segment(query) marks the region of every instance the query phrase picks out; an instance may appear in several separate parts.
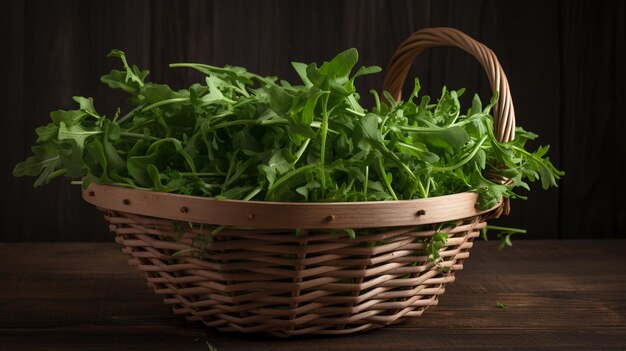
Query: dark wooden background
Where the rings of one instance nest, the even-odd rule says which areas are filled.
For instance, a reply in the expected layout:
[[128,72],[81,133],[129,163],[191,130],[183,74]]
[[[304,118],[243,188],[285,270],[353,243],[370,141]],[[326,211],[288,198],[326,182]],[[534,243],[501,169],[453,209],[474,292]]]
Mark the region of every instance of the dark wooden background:
[[[625,31],[626,1],[354,1],[242,1],[46,1],[5,1],[0,12],[0,38],[3,50],[0,59],[2,125],[0,139],[2,153],[0,241],[108,241],[113,239],[99,213],[80,199],[79,189],[63,179],[43,188],[32,189],[32,179],[14,179],[11,174],[14,164],[27,156],[35,139],[34,128],[47,122],[50,110],[73,108],[72,95],[94,96],[98,111],[111,114],[122,98],[99,82],[99,77],[118,64],[104,57],[112,47],[125,50],[130,61],[150,70],[152,79],[179,88],[201,77],[189,71],[168,69],[167,63],[181,61],[239,65],[259,73],[295,80],[289,61],[320,62],[347,48],[357,47],[363,64],[385,66],[395,47],[412,32],[428,26],[451,26],[460,29],[495,50],[510,80],[519,124],[540,134],[542,144],[551,144],[550,156],[556,165],[567,172],[558,189],[543,192],[537,183],[528,201],[514,201],[512,214],[496,224],[528,228],[527,238],[626,238],[626,196],[624,169],[626,162],[625,122],[626,76]],[[451,88],[467,87],[469,92],[479,92],[483,99],[490,98],[487,81],[477,62],[459,50],[438,48],[426,52],[418,59],[411,73],[420,77],[429,94],[438,95],[443,84]],[[361,80],[362,96],[371,88],[381,88],[382,74]]]

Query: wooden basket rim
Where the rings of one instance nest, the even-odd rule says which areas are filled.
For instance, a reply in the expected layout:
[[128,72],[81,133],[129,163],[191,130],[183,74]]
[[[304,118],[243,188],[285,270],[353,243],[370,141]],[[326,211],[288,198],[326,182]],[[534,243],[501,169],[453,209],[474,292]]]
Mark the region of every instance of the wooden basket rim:
[[83,199],[99,208],[173,220],[189,222],[263,229],[323,229],[356,228],[375,228],[418,225],[446,222],[476,216],[496,209],[501,203],[488,210],[477,210],[478,193],[468,192],[422,199],[362,202],[283,202],[228,200],[219,200],[214,198],[168,193],[95,183],[91,183],[82,192]]

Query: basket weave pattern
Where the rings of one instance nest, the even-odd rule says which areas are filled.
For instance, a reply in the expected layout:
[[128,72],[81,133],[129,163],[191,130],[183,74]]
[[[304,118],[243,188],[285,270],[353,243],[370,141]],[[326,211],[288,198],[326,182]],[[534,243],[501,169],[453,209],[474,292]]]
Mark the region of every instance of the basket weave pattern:
[[[478,216],[461,221],[453,228],[441,229],[451,237],[441,252],[441,260],[435,263],[423,252],[429,239],[435,232],[434,226],[404,227],[378,231],[372,234],[360,233],[353,239],[340,230],[302,230],[296,237],[293,230],[237,229],[228,228],[211,237],[211,228],[161,219],[104,209],[110,229],[116,233],[116,240],[130,257],[129,263],[145,274],[149,283],[156,293],[164,296],[165,303],[173,305],[174,313],[184,315],[189,321],[201,321],[206,325],[223,331],[264,332],[282,336],[305,334],[340,334],[366,330],[402,321],[407,317],[420,316],[427,307],[437,304],[438,296],[445,291],[444,285],[454,281],[454,273],[461,269],[479,229],[485,225],[484,216]],[[177,252],[192,247],[200,249],[196,254],[173,256]],[[198,241],[193,239],[212,237],[212,241]]]
[[[124,252],[130,256],[129,263],[145,274],[149,284],[177,314],[223,331],[262,332],[280,336],[311,334],[344,334],[376,328],[419,316],[430,306],[436,305],[447,284],[454,281],[456,271],[461,270],[479,230],[486,225],[486,220],[508,212],[508,202],[504,201],[490,210],[480,211],[475,208],[478,197],[476,193],[463,193],[417,200],[346,203],[282,203],[224,200],[138,190],[92,183],[83,193],[83,199],[101,209]],[[487,73],[492,89],[501,95],[493,116],[498,141],[509,141],[514,137],[515,114],[506,76],[492,51],[461,32],[450,28],[431,28],[416,32],[400,45],[389,64],[384,88],[399,100],[403,83],[415,56],[427,47],[448,45],[460,48],[475,56]],[[438,230],[450,236],[436,260],[429,256],[426,247]]]

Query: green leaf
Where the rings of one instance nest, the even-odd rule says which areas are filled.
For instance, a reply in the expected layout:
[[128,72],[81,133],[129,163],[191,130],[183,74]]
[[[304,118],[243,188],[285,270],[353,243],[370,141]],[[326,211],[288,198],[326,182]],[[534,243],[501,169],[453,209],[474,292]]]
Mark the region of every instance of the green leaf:
[[154,164],[148,164],[146,167],[146,171],[152,182],[152,187],[156,190],[162,192],[169,192],[173,190],[161,184],[161,177],[159,171]]
[[318,103],[319,98],[323,95],[328,93],[327,91],[323,91],[316,88],[313,88],[307,96],[307,100],[302,111],[302,117],[300,120],[305,126],[310,126],[314,119],[314,115],[315,109]]
[[126,79],[126,73],[122,71],[112,69],[110,73],[101,77],[100,80],[111,88],[117,89],[121,89],[126,92],[132,94],[137,94],[140,88],[137,84],[132,82],[128,83]]
[[420,142],[433,147],[440,148],[452,153],[454,148],[457,148],[464,145],[469,139],[469,135],[462,127],[456,126],[444,128],[432,128],[417,130],[411,130],[410,135],[415,142]]
[[94,135],[102,134],[104,132],[100,130],[87,130],[82,127],[78,125],[67,126],[64,122],[61,122],[59,127],[58,136],[58,140],[74,140],[79,147],[80,153],[84,148],[85,140],[90,137]]
[[148,166],[152,165],[154,166],[158,159],[157,153],[152,153],[144,156],[137,156],[129,157],[127,161],[127,168],[129,173],[138,184],[145,187],[149,187],[154,184],[151,176],[148,172]]
[[243,199],[247,194],[251,192],[254,188],[253,186],[236,186],[228,189],[218,196],[216,196],[216,198],[221,199]]
[[441,258],[440,253],[441,248],[443,248],[447,243],[449,236],[448,234],[441,231],[437,231],[430,239],[426,247],[426,251],[429,255],[429,259],[434,262],[437,262]]
[[36,141],[38,144],[43,143],[44,143],[50,140],[57,139],[58,135],[59,128],[57,124],[53,123],[48,123],[47,125],[38,127],[36,129],[36,133],[38,137]]
[[[194,160],[191,157],[185,150],[181,142],[174,138],[163,138],[152,143],[148,148],[146,152],[147,154],[151,154],[155,152],[163,154],[166,157],[171,157],[177,155],[182,156],[185,162],[184,163],[188,169],[193,172],[196,172]],[[163,149],[163,147],[169,146],[167,145],[174,147],[173,153],[170,149]]]
[[59,143],[59,154],[64,171],[65,169],[64,175],[73,179],[79,178],[86,173],[87,167],[83,159],[83,154],[76,142],[72,140],[68,141],[62,142]]
[[413,99],[418,97],[420,90],[421,92],[421,87],[420,80],[416,77],[414,80],[414,87],[412,92],[409,98],[409,103],[413,104]]
[[409,140],[405,140],[408,142],[397,142],[396,144],[401,151],[406,152],[420,160],[430,163],[434,163],[439,162],[440,158],[437,154],[432,152],[428,150],[426,144],[417,142],[409,142]]
[[270,91],[270,105],[271,109],[279,115],[284,115],[290,110],[294,100],[292,96],[286,92],[286,90],[278,86],[273,86]]
[[320,188],[321,188],[321,184],[319,182],[315,181],[310,181],[312,182],[307,183],[304,185],[297,188],[296,187],[296,192],[301,195],[302,195],[305,201],[309,201],[310,200],[310,196],[309,195],[312,190],[316,190]]
[[110,168],[108,171],[118,170],[122,170],[126,168],[126,164],[125,160],[121,157],[118,150],[114,144],[120,140],[121,136],[120,126],[113,122],[108,122],[105,126],[103,142],[103,146],[107,161]]
[[272,156],[267,163],[269,167],[275,169],[278,174],[282,174],[292,170],[293,169],[293,165],[290,160],[286,159],[287,151],[283,149],[281,150],[277,150]]
[[469,114],[470,116],[482,113],[483,109],[482,108],[482,103],[478,95],[476,94],[475,94],[472,101],[472,106]]
[[365,151],[369,151],[373,148],[378,148],[383,142],[382,134],[378,128],[378,116],[374,114],[369,113],[355,124],[353,139],[359,148]]
[[125,53],[121,50],[113,49],[106,57],[115,57],[119,58],[122,62],[123,66],[125,70],[125,83],[135,83],[139,87],[143,87],[144,83],[144,80],[147,75],[147,71],[140,71],[136,66],[130,67],[126,59]]
[[103,117],[98,114],[95,109],[93,103],[93,98],[90,97],[88,98],[83,97],[79,96],[75,96],[74,95],[73,100],[79,103],[79,109],[87,115],[91,116],[99,120],[99,121],[103,119]]
[[343,77],[347,78],[349,75],[352,69],[358,60],[358,51],[353,48],[347,50],[340,53],[330,61],[323,64],[320,68],[320,73],[333,78]]
[[[353,76],[351,79],[352,83],[357,77],[373,74],[378,73],[382,71],[382,68],[378,66],[371,66],[365,67],[367,66],[361,66]],[[357,55],[357,60],[358,58],[358,53]]]
[[155,84],[151,83],[145,85],[141,87],[139,94],[143,97],[143,102],[149,105],[174,98],[178,98],[185,97],[184,94],[178,93],[173,91],[168,85],[162,84]]
[[87,166],[89,169],[89,173],[90,179],[95,181],[99,180],[102,182],[108,182],[110,179],[108,175],[108,164],[107,159],[105,155],[104,148],[100,140],[96,138],[92,142],[87,144],[85,149],[89,157],[86,161]]
[[313,86],[313,84],[309,79],[307,75],[307,67],[308,65],[303,63],[297,62],[291,62],[292,66],[300,78],[307,88],[309,88]]
[[487,157],[486,153],[483,149],[479,149],[475,155],[473,159],[476,164],[477,167],[482,170],[485,169],[486,165]]
[[47,143],[34,146],[31,149],[34,155],[19,163],[15,167],[12,174],[17,177],[28,176],[32,176],[37,177],[34,183],[34,187],[38,187],[46,184],[50,181],[50,177],[61,165],[61,160],[58,147],[54,142],[48,142]]
[[62,110],[58,110],[50,113],[50,116],[53,122],[59,127],[62,123],[68,126],[73,126],[81,121],[82,118],[87,115],[84,111],[80,110],[68,110],[70,111]]

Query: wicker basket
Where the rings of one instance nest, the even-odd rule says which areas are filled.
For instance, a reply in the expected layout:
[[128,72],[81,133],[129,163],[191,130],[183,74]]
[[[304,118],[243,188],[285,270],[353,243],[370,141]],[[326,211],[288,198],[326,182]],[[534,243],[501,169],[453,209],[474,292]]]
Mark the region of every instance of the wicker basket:
[[[225,200],[146,191],[91,183],[83,192],[84,199],[102,210],[124,252],[130,256],[129,263],[143,273],[156,294],[163,295],[165,303],[172,305],[174,313],[223,331],[262,332],[280,336],[311,334],[344,334],[376,328],[421,315],[429,306],[436,305],[446,284],[455,281],[454,273],[462,268],[473,240],[488,218],[498,216],[509,208],[503,203],[487,211],[476,210],[477,195],[470,192],[419,200],[345,203],[286,203]],[[432,28],[416,32],[398,48],[387,70],[385,88],[399,99],[402,85],[413,59],[424,47],[448,45],[457,46],[475,56],[485,68],[493,89],[500,91],[500,101],[495,112],[498,139],[505,141],[512,140],[515,122],[507,80],[494,54],[489,49],[460,32],[449,28]],[[440,252],[441,259],[434,263],[423,250],[436,230],[442,230],[451,236]],[[356,230],[356,238],[350,238],[345,227]]]

